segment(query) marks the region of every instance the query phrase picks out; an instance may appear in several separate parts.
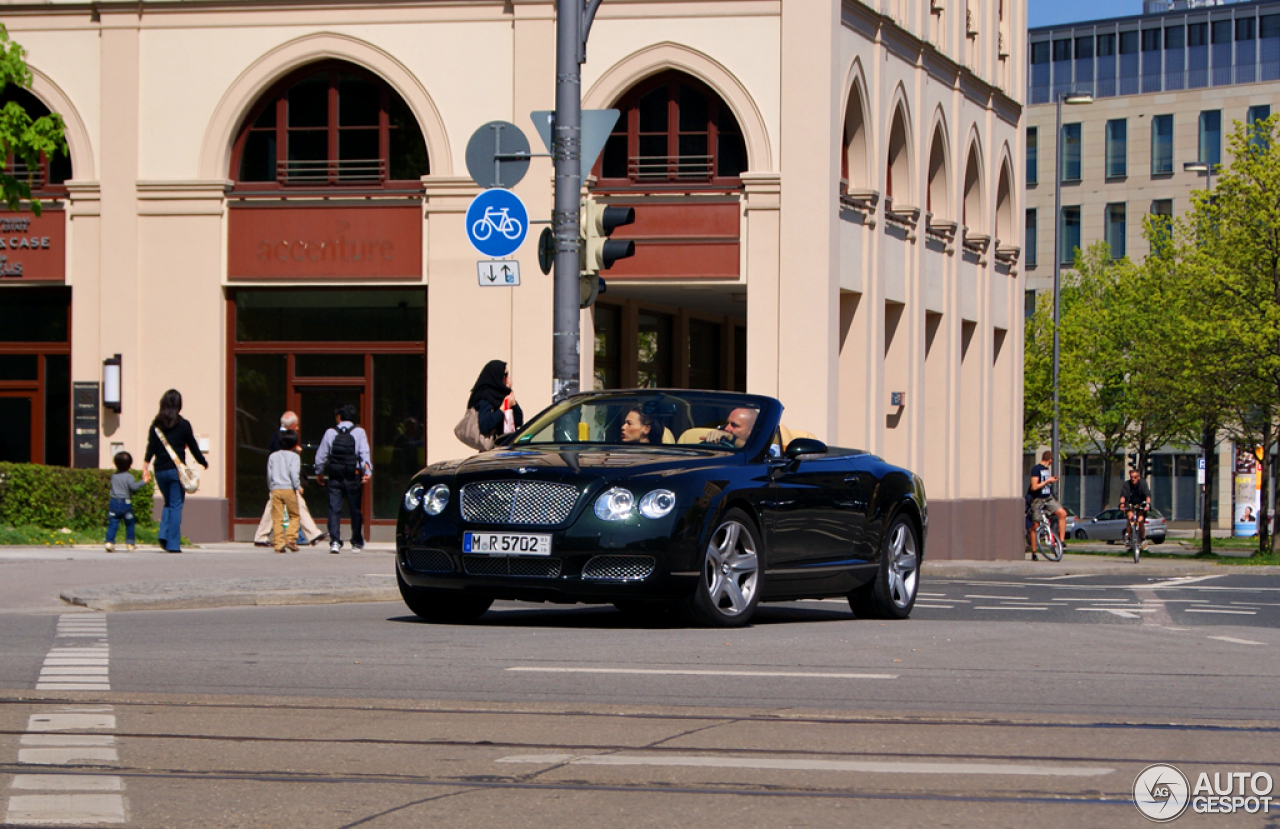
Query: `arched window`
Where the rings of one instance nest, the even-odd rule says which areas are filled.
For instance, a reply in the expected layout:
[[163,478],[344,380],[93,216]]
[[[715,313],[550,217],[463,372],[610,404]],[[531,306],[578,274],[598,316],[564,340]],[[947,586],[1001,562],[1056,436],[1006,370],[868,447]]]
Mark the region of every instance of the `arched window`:
[[889,138],[885,188],[886,198],[895,198],[895,191],[900,202],[905,205],[911,205],[910,155],[907,144],[906,122],[902,109],[898,108],[895,112]]
[[[72,177],[72,165],[68,152],[56,153],[51,159],[42,153],[36,166],[31,168],[10,152],[5,159],[4,172],[25,183],[30,187],[33,195],[60,195],[66,193],[65,182]],[[49,108],[28,90],[9,84],[0,93],[0,110],[12,102],[17,103],[33,121],[50,114]]]
[[963,197],[963,210],[962,223],[970,230],[976,233],[987,233],[986,221],[983,213],[980,165],[976,143],[971,146],[966,167]]
[[594,170],[601,187],[686,188],[690,186],[737,187],[748,160],[741,130],[729,107],[706,85],[683,73],[673,71],[660,74],[629,91],[616,105],[621,115]]
[[926,210],[932,213],[938,220],[950,220],[953,213],[949,192],[949,178],[945,143],[942,129],[940,125],[935,131],[930,151],[926,200]]
[[998,185],[996,204],[996,219],[995,236],[1007,244],[1012,243],[1016,238],[1016,232],[1013,223],[1012,192],[1012,178],[1007,161],[1002,167]]
[[867,147],[866,124],[859,87],[856,82],[850,93],[846,108],[842,140],[841,175],[848,188],[863,189],[867,187]]
[[324,61],[299,70],[276,85],[258,102],[244,122],[233,148],[231,177],[239,184],[251,183],[256,187],[309,187],[354,186],[399,188],[420,186],[420,177],[429,173],[429,160],[420,127],[406,103],[385,81],[358,67],[340,61]]

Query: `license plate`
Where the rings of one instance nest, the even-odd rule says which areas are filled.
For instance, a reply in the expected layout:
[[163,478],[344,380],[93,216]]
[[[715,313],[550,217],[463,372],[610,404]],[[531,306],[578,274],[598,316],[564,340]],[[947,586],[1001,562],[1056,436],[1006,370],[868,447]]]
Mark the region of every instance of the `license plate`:
[[549,556],[551,552],[551,536],[545,534],[487,533],[465,532],[463,542],[463,552],[473,554],[498,555],[534,555]]

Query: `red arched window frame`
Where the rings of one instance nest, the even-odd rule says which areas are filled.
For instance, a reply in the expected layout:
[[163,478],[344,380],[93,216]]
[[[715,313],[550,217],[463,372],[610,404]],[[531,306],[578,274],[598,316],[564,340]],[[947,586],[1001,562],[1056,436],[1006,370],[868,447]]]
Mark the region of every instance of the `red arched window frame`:
[[230,174],[237,190],[304,190],[357,187],[396,190],[421,189],[421,176],[429,173],[429,160],[420,127],[406,103],[383,79],[352,64],[334,60],[309,65],[285,77],[264,94],[246,117],[233,144]]
[[[41,152],[36,168],[31,169],[11,152],[4,157],[4,172],[14,178],[24,182],[31,188],[33,197],[61,197],[67,194],[65,181],[74,177],[69,153],[58,153],[51,159]],[[28,90],[9,85],[0,94],[0,108],[12,101],[18,103],[33,120],[52,114],[47,106]]]
[[706,85],[683,72],[665,72],[634,87],[614,106],[622,113],[593,171],[598,181],[596,189],[697,190],[722,190],[739,188],[748,160],[740,127],[726,103]]

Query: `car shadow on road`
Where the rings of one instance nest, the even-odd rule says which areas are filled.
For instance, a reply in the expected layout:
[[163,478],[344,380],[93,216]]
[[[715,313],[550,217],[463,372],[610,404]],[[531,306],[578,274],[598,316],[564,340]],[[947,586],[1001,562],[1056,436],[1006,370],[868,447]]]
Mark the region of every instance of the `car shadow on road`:
[[[641,630],[698,628],[678,611],[659,608],[623,612],[607,605],[565,606],[505,608],[491,609],[478,620],[468,624],[473,627],[506,627],[523,628]],[[765,627],[786,624],[854,621],[851,611],[833,608],[792,605],[765,605],[757,609],[748,627]],[[387,621],[412,624],[434,624],[414,615],[390,616]]]

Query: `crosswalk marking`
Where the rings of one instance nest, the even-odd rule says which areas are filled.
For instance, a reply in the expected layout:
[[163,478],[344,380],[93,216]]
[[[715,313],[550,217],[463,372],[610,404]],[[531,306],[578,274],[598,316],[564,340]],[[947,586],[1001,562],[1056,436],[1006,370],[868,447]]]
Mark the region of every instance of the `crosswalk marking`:
[[[88,826],[124,823],[127,819],[122,777],[96,774],[14,774],[10,786],[15,793],[9,796],[4,824],[23,825]],[[110,705],[65,705],[29,714],[26,732],[20,737],[17,762],[34,768],[73,765],[110,766],[120,763],[114,734],[117,721]],[[58,619],[54,645],[44,659],[36,690],[110,691],[106,617],[65,614]],[[95,642],[56,643],[60,638],[91,639]]]

